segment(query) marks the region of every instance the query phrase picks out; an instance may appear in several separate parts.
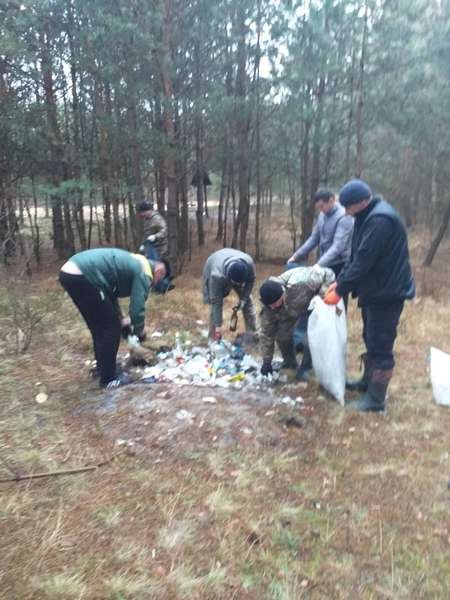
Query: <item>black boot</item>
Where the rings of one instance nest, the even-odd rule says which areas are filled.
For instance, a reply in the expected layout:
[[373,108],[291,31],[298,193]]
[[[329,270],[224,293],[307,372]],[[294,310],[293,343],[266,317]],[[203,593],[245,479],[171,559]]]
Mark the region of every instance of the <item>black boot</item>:
[[311,377],[312,373],[312,368],[313,368],[311,355],[308,345],[304,345],[303,354],[301,363],[297,371],[296,375],[296,379],[300,381],[309,381]]
[[361,363],[364,367],[363,373],[361,377],[357,379],[353,380],[346,380],[346,389],[350,391],[359,391],[363,392],[367,391],[370,376],[371,368],[371,360],[370,355],[366,353],[361,355]]
[[294,344],[292,340],[288,341],[284,341],[280,342],[278,340],[278,345],[283,358],[283,362],[281,365],[280,369],[297,369],[297,365],[298,367],[295,351]]
[[389,382],[392,376],[392,370],[385,370],[375,369],[372,373],[367,390],[360,398],[345,405],[351,410],[355,410],[363,412],[383,412],[385,409],[385,401]]

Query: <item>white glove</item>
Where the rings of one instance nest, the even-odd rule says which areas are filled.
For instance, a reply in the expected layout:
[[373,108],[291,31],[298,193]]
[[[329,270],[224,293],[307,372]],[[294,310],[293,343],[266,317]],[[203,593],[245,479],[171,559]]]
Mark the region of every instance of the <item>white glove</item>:
[[156,236],[152,234],[153,235],[148,236],[147,239],[150,243],[154,243],[156,239]]
[[145,247],[144,245],[140,245],[139,250],[140,253],[143,253],[145,251]]

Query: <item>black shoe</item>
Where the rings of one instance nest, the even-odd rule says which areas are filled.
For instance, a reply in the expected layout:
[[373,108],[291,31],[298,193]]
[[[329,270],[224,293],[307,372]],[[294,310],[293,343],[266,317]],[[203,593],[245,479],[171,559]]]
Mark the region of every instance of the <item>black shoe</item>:
[[363,373],[361,377],[357,379],[351,380],[346,380],[346,389],[350,391],[355,391],[366,392],[368,388],[368,384],[371,373],[372,363],[368,354],[362,354],[360,358],[361,358],[361,362],[364,367]]
[[283,361],[279,369],[297,369],[298,365],[295,352],[293,341],[292,340],[288,342],[278,342],[279,349],[282,355]]
[[367,391],[368,387],[368,384],[366,379],[363,375],[361,378],[353,380],[347,380],[345,386],[348,391],[356,391],[363,392]]
[[133,383],[133,379],[129,374],[124,372],[120,375],[114,379],[101,385],[102,388],[110,390],[110,389],[114,389],[122,386],[125,385]]
[[385,408],[385,403],[389,382],[392,376],[392,370],[383,370],[377,369],[372,372],[371,379],[368,383],[367,391],[358,399],[346,405],[350,410],[355,410],[363,412],[384,412]]
[[296,375],[296,379],[300,381],[307,382],[312,378],[313,371],[312,368],[306,368],[301,365],[300,365],[297,370]]
[[362,412],[384,412],[385,408],[384,399],[382,400],[373,393],[372,384],[370,384],[366,392],[356,400],[349,403],[344,406],[350,410]]
[[[100,377],[100,372],[99,368],[96,366],[92,368],[89,370],[91,376],[94,380]],[[123,367],[119,364],[117,364],[115,370],[115,376],[116,378],[120,376],[124,371]]]

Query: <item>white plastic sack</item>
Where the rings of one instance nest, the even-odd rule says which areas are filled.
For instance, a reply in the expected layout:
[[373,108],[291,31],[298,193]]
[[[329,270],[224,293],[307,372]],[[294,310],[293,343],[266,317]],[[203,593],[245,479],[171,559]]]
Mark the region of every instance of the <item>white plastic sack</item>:
[[320,297],[316,295],[311,302],[310,307],[313,311],[308,320],[308,339],[314,371],[319,382],[342,406],[345,402],[344,398],[346,375],[346,353],[347,331],[345,307],[342,300],[335,306],[326,305]]
[[434,347],[430,347],[430,376],[434,398],[437,404],[445,406],[450,406],[450,355]]

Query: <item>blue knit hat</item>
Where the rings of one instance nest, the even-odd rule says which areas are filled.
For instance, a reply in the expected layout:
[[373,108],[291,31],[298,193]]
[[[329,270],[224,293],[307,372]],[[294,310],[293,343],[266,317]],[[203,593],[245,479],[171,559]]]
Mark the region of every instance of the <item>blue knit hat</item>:
[[352,179],[345,184],[342,188],[339,193],[339,201],[342,206],[347,207],[351,205],[355,204],[365,199],[369,199],[372,195],[372,192],[368,184],[363,181],[359,179]]
[[279,282],[269,279],[268,279],[260,286],[260,297],[261,301],[264,305],[269,306],[274,303],[282,297],[284,291],[282,286]]
[[247,264],[242,260],[234,260],[229,266],[227,270],[227,275],[230,280],[234,282],[239,284],[243,283],[248,280],[249,274],[249,270]]

